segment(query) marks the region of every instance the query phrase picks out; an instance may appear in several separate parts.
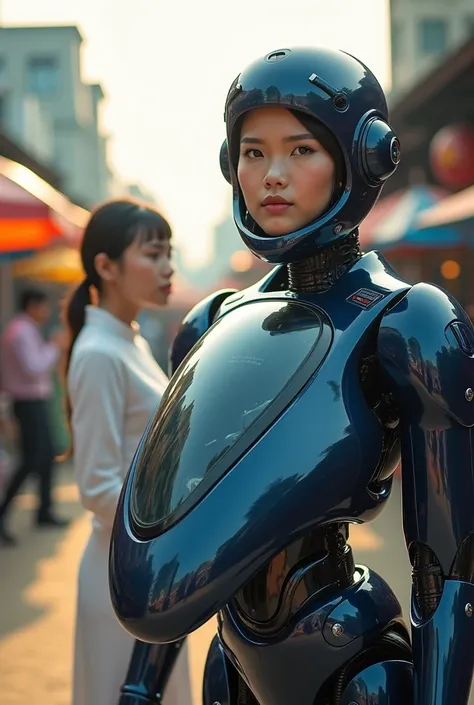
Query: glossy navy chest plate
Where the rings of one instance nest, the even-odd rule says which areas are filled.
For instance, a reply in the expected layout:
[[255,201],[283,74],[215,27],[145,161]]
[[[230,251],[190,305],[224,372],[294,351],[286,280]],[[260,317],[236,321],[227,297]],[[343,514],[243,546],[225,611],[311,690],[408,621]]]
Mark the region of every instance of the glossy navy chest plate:
[[111,594],[117,614],[141,640],[166,641],[177,639],[200,626],[217,611],[259,570],[283,548],[317,526],[332,521],[360,521],[372,517],[388,494],[378,496],[367,489],[381,459],[384,431],[365,400],[359,381],[360,358],[378,319],[390,303],[409,288],[394,276],[374,252],[364,257],[326,294],[298,295],[264,291],[257,287],[227,300],[220,317],[179,367],[138,451],[120,502],[111,549]]
[[148,447],[139,457],[132,495],[132,514],[140,532],[149,528],[156,535],[158,528],[165,528],[189,511],[277,419],[318,370],[331,348],[333,333],[330,321],[324,312],[299,302],[272,299],[255,301],[239,307],[219,320],[195,348],[171,383],[160,410],[148,433]]

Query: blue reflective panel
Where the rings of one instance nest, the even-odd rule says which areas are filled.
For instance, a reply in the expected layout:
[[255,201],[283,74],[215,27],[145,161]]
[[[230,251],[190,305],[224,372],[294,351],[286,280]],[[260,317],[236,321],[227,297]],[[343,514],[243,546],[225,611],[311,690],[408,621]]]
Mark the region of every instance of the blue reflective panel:
[[137,459],[131,501],[133,519],[141,526],[153,526],[178,509],[199,486],[196,502],[209,485],[211,475],[213,484],[250,445],[273,422],[276,417],[302,387],[320,363],[329,348],[331,337],[330,328],[317,311],[295,302],[273,300],[256,302],[240,307],[218,321],[196,345],[176,373],[151,424]]

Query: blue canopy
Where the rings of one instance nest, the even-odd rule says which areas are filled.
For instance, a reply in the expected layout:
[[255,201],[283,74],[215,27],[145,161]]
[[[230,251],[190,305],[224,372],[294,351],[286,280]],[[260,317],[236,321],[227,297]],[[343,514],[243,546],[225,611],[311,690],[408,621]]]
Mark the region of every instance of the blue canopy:
[[34,250],[29,251],[7,252],[4,253],[0,252],[0,264],[16,261],[20,259],[27,258],[34,254]]
[[420,215],[438,203],[447,194],[444,190],[426,185],[414,185],[394,193],[380,200],[361,227],[361,242],[363,246],[381,250],[392,250],[396,248],[409,247],[421,248],[454,247],[462,244],[465,239],[461,229],[450,224],[441,227],[420,229],[419,225]]

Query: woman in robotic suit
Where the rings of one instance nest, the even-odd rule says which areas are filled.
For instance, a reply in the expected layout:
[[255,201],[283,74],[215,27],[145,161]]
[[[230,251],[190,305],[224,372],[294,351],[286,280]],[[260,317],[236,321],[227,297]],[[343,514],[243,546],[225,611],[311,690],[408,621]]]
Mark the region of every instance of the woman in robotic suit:
[[[110,557],[110,587],[116,613],[123,626],[143,642],[169,644],[181,639],[218,613],[218,630],[208,655],[204,684],[204,704],[317,705],[323,704],[446,705],[467,703],[474,659],[473,464],[470,430],[474,424],[474,336],[471,323],[458,303],[446,292],[425,283],[412,286],[401,280],[379,253],[359,250],[358,229],[400,160],[399,142],[388,122],[386,99],[373,73],[357,59],[340,51],[298,48],[278,50],[252,63],[233,81],[225,105],[227,140],[221,153],[221,166],[233,188],[234,219],[245,245],[257,256],[278,266],[245,292],[221,291],[202,302],[187,316],[170,355],[175,374],[136,454],[117,512]],[[374,519],[390,495],[393,473],[402,458],[404,532],[412,566],[411,636],[402,622],[400,606],[388,585],[369,568],[354,564],[348,540],[348,525]]]

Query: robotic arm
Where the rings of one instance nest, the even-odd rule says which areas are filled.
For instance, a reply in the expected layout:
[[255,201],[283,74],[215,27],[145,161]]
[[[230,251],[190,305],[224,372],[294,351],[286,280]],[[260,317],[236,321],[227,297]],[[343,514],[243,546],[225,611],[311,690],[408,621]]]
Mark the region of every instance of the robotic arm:
[[474,666],[474,451],[474,330],[469,319],[457,302],[443,291],[431,285],[417,284],[382,317],[377,344],[379,359],[399,408],[402,464],[404,534],[412,566],[411,620],[415,674],[414,703],[420,705],[467,705]]

